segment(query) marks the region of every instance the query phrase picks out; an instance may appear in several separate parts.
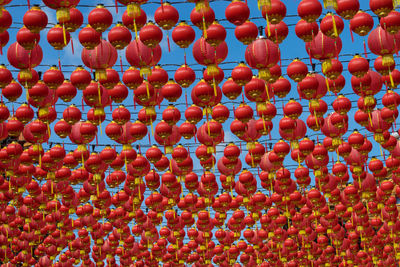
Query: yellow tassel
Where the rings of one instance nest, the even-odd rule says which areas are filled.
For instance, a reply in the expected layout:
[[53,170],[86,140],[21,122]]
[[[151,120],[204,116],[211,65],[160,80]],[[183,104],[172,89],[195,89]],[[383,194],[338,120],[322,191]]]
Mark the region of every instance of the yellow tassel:
[[204,15],[203,18],[202,22],[203,26],[203,34],[205,39],[207,39],[207,29]]
[[146,76],[152,75],[150,74],[152,73],[150,68],[148,67],[144,67],[140,69],[140,75],[141,77]]
[[371,113],[369,110],[368,112],[370,125],[372,128],[372,120]]
[[32,74],[30,70],[28,69],[22,69],[19,74],[19,75],[22,81],[23,80],[28,80],[32,78]]
[[271,36],[270,25],[268,15],[266,15],[267,29],[268,36]]
[[215,75],[219,74],[219,70],[216,64],[210,64],[212,65],[208,65],[207,68],[207,75],[211,76],[215,76]]
[[332,63],[331,59],[327,59],[322,63],[322,67],[323,73],[325,73],[330,70],[331,70],[332,67]]
[[57,9],[56,13],[57,21],[62,23],[69,20],[70,18],[70,13],[68,8],[60,8],[58,9]]
[[150,120],[151,128],[151,133],[154,137],[154,132],[153,123],[152,119]]
[[131,17],[135,18],[139,16],[140,16],[141,11],[140,6],[139,4],[135,3],[131,3],[127,5],[127,13],[129,17]]
[[64,44],[66,47],[67,43],[66,32],[65,28],[65,24],[63,24],[63,34]]
[[134,25],[135,37],[136,37],[135,40],[138,40],[138,36],[137,32],[138,32],[136,21],[135,17],[133,20]]
[[209,8],[209,6],[207,2],[203,1],[198,1],[197,3],[196,1],[195,7],[196,11],[203,11],[203,12],[208,10]]
[[395,86],[394,81],[390,70],[389,72],[389,76],[392,89],[393,88],[395,88]]
[[337,1],[335,0],[323,0],[324,6],[327,9],[331,8],[332,9],[337,9]]
[[150,98],[150,94],[149,89],[148,82],[144,83],[146,84],[146,87],[147,97]]
[[95,72],[95,76],[96,80],[106,80],[107,78],[106,70],[104,69],[96,69]]
[[258,9],[261,10],[263,6],[265,6],[269,7],[271,4],[271,0],[258,0]]
[[335,37],[338,37],[338,33],[336,25],[335,18],[333,13],[331,13],[333,26],[334,34]]
[[393,4],[394,8],[397,8],[400,4],[400,0],[393,0]]
[[217,90],[216,85],[215,78],[213,78],[213,83],[214,91],[214,95],[217,96]]
[[385,66],[390,66],[394,64],[395,62],[393,56],[394,55],[388,54],[387,54],[383,56],[382,59],[382,65]]
[[271,73],[270,73],[269,69],[265,68],[267,69],[260,69],[258,73],[259,78],[264,80],[266,81],[271,77]]
[[325,81],[327,89],[329,93],[329,95],[331,95],[330,86],[329,87],[329,82],[328,78],[325,78]]
[[265,83],[265,88],[267,96],[268,101],[270,98],[269,94],[268,85],[269,84]]

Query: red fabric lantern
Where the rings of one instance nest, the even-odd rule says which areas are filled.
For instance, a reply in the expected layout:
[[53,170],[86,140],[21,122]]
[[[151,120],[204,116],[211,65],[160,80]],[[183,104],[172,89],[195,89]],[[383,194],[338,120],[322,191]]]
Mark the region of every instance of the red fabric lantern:
[[250,12],[249,8],[248,8],[247,4],[240,1],[233,1],[226,7],[225,12],[225,16],[228,21],[233,24],[237,26],[241,25],[242,24],[249,18]]
[[40,41],[40,34],[38,33],[33,33],[28,29],[24,26],[18,31],[16,37],[18,44],[22,46],[24,49],[28,50],[32,50],[36,44]]
[[193,56],[198,63],[202,65],[207,66],[207,72],[210,76],[217,73],[217,65],[223,61],[224,61],[227,56],[228,52],[228,47],[225,42],[221,42],[218,46],[214,47],[207,43],[205,38],[201,37],[201,38],[197,40],[193,46]]
[[154,14],[154,18],[156,23],[162,28],[165,30],[169,30],[173,28],[179,20],[179,14],[177,9],[170,4],[168,3],[162,3],[160,7],[157,8]]
[[322,5],[316,0],[303,0],[305,1],[301,1],[297,7],[297,12],[300,17],[304,20],[310,23],[316,21],[320,16],[322,12]]
[[247,21],[242,24],[235,27],[235,37],[241,42],[245,45],[248,45],[253,42],[257,38],[258,34],[258,30],[257,25],[250,21]]
[[34,33],[38,33],[47,26],[48,20],[48,18],[45,12],[41,10],[39,6],[33,6],[29,11],[24,14],[23,19],[24,26]]
[[117,49],[123,49],[131,42],[132,36],[129,30],[122,24],[119,23],[109,31],[108,35],[108,39],[111,44]]
[[374,23],[372,16],[365,12],[361,11],[359,11],[350,21],[350,29],[354,32],[361,36],[365,36],[372,30]]
[[260,73],[259,73],[261,78],[264,79],[268,76],[268,72],[269,74],[268,68],[272,67],[277,64],[280,58],[280,54],[279,47],[271,41],[267,39],[263,38],[259,38],[246,47],[245,58],[250,67],[254,68],[259,69]]
[[33,49],[29,51],[25,49],[17,43],[13,43],[9,48],[7,52],[7,58],[9,62],[12,66],[16,68],[21,69],[21,79],[28,78],[32,78],[32,74],[29,69],[33,68],[37,66],[41,63],[43,56],[42,50],[40,46],[36,45]]
[[89,50],[85,48],[82,51],[82,55],[81,55],[83,63],[89,68],[96,70],[96,78],[98,79],[106,77],[106,73],[105,69],[110,68],[114,65],[116,61],[118,56],[116,50],[108,41],[102,40],[101,43],[92,50]]
[[180,47],[183,48],[187,48],[194,41],[195,37],[195,33],[192,27],[186,23],[185,22],[181,22],[173,29],[172,34],[172,38],[175,43]]
[[150,48],[145,45],[139,40],[134,40],[127,46],[126,51],[126,56],[127,60],[131,66],[133,66],[137,68],[141,68],[141,75],[147,74],[151,74],[150,67],[157,64],[161,57],[161,49],[159,45],[155,46],[154,48]]
[[109,26],[111,26],[113,19],[112,15],[109,10],[104,7],[105,6],[100,4],[100,5],[95,6],[97,7],[91,11],[88,16],[88,21],[89,25],[97,31],[101,33],[105,31]]

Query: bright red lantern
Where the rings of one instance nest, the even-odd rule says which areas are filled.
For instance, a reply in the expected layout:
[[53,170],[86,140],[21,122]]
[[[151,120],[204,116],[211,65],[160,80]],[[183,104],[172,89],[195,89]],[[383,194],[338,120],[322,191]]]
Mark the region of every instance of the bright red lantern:
[[179,14],[177,9],[170,4],[168,3],[162,3],[160,7],[157,8],[154,14],[154,18],[156,23],[162,28],[165,30],[169,30],[173,28],[179,20]]
[[115,48],[120,50],[123,49],[131,42],[132,36],[130,32],[123,24],[119,23],[109,31],[108,36],[108,40]]
[[226,7],[225,12],[225,16],[228,21],[233,24],[237,26],[242,24],[249,18],[250,12],[249,8],[246,3],[241,2],[243,1],[236,0],[238,1],[233,1]]
[[227,56],[228,52],[228,48],[227,44],[223,41],[218,46],[214,47],[209,44],[204,37],[202,37],[196,41],[193,46],[193,56],[196,61],[200,64],[207,67],[207,71],[209,75],[217,74],[218,68],[217,70],[217,65],[223,61],[224,61]]
[[48,22],[48,18],[45,12],[41,10],[39,6],[33,6],[30,10],[25,13],[23,17],[23,22],[26,28],[28,28],[31,32],[36,33],[38,33],[46,27]]
[[172,38],[175,43],[181,48],[185,48],[189,47],[190,44],[192,44],[195,38],[195,32],[191,26],[184,22],[180,22],[173,30],[172,33]]
[[19,45],[20,45],[27,50],[32,50],[36,44],[40,41],[40,34],[38,33],[33,33],[28,29],[24,26],[17,32],[16,37],[17,41]]
[[64,29],[58,24],[52,28],[48,31],[47,36],[47,40],[50,45],[55,49],[57,50],[61,50],[66,46],[67,46],[70,40],[70,33]]
[[365,36],[372,30],[374,23],[373,19],[371,15],[365,12],[361,11],[359,11],[350,21],[350,29],[357,34],[361,36]]
[[259,71],[260,78],[264,79],[268,77],[269,72],[268,68],[272,67],[277,64],[280,58],[280,51],[278,45],[267,39],[263,38],[259,38],[248,45],[245,52],[245,57],[246,61],[250,67],[258,69]]
[[370,0],[369,3],[370,8],[372,12],[374,12],[377,16],[382,17],[384,17],[388,15],[394,8],[394,6],[393,1],[389,0]]
[[144,26],[143,26],[139,33],[140,41],[145,45],[150,48],[153,48],[157,46],[161,41],[163,37],[163,34],[160,28],[151,22],[149,22]]
[[126,58],[130,65],[137,68],[141,68],[141,74],[146,74],[146,75],[151,73],[151,67],[156,65],[160,61],[162,51],[159,45],[155,46],[154,48],[150,48],[144,44],[138,39],[133,41],[127,46],[126,51]]
[[96,78],[98,79],[106,77],[106,69],[112,67],[115,63],[118,57],[117,51],[108,41],[102,40],[101,43],[92,50],[89,50],[85,48],[82,51],[82,55],[81,55],[83,63],[89,68],[96,70]]
[[335,9],[336,13],[343,18],[347,20],[349,20],[353,18],[355,14],[359,11],[360,5],[358,0],[352,1],[354,0],[337,0],[337,6]]
[[88,21],[89,25],[97,31],[101,33],[111,26],[113,19],[111,12],[107,9],[101,4],[100,4],[96,6],[96,8],[91,11],[88,16]]
[[235,31],[235,37],[241,42],[245,45],[248,45],[253,42],[257,38],[258,34],[258,29],[255,23],[252,22],[247,20],[247,21],[240,25],[236,26]]
[[322,13],[322,6],[319,2],[318,0],[303,0],[298,4],[297,8],[297,12],[300,17],[304,20],[310,23],[315,21],[319,18]]

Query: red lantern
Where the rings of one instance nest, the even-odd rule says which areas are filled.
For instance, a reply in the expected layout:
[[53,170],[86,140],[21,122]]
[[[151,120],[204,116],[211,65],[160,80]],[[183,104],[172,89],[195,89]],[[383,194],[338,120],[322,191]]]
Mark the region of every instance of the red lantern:
[[83,17],[82,13],[76,8],[74,7],[69,9],[69,18],[59,19],[58,20],[61,26],[62,25],[65,29],[66,31],[70,32],[74,32],[78,29],[80,28],[83,23]]
[[284,21],[282,21],[277,24],[274,24],[270,25],[269,29],[267,28],[265,28],[265,34],[269,40],[270,40],[278,44],[282,43],[288,35],[289,32],[288,27]]
[[21,85],[14,80],[12,80],[9,84],[4,87],[2,87],[2,95],[7,99],[12,102],[16,101],[22,94],[22,89]]
[[88,21],[89,25],[97,31],[101,33],[105,31],[112,24],[113,20],[112,14],[111,14],[109,10],[104,7],[104,5],[100,4],[96,6],[96,8],[91,11],[88,16]]
[[181,48],[187,48],[194,41],[195,37],[195,32],[191,26],[184,22],[181,22],[173,29],[172,34],[172,38],[175,43]]
[[40,7],[35,5],[28,11],[24,14],[23,18],[23,22],[26,28],[28,28],[31,32],[36,33],[38,33],[47,26],[48,20],[46,13],[40,9]]
[[174,78],[176,82],[177,83],[181,86],[185,88],[189,87],[195,80],[196,76],[194,71],[193,70],[193,69],[186,65],[183,65],[175,71]]
[[168,80],[170,81],[161,88],[161,92],[162,96],[170,102],[176,102],[178,98],[179,99],[182,94],[182,89],[180,85],[172,80]]
[[33,68],[37,66],[41,63],[43,56],[42,50],[40,46],[36,45],[33,49],[29,51],[25,49],[16,42],[11,44],[7,52],[7,58],[9,62],[12,66],[16,68],[21,69],[21,78],[32,78],[32,74],[29,69]]
[[365,36],[372,30],[374,23],[372,16],[365,12],[361,11],[359,11],[350,21],[350,30],[354,32],[361,36]]
[[228,47],[225,42],[221,42],[218,46],[214,47],[207,43],[205,38],[202,37],[198,40],[197,40],[193,46],[193,56],[196,61],[202,65],[207,66],[207,72],[210,76],[218,73],[217,65],[223,61],[224,61],[227,56],[228,52]]
[[342,42],[340,38],[340,37],[333,39],[330,38],[325,35],[320,31],[311,42],[306,43],[306,48],[307,52],[310,56],[312,58],[320,60],[325,60],[331,58],[335,58],[340,52],[342,48]]
[[232,78],[228,78],[224,84],[223,83],[222,89],[223,93],[228,99],[233,100],[237,98],[242,92],[242,87],[235,82],[234,81]]
[[296,36],[305,42],[309,42],[312,41],[317,34],[319,30],[318,24],[316,22],[312,22],[310,23],[304,20],[299,20],[296,25],[295,28],[295,30]]
[[75,70],[71,73],[70,80],[72,84],[73,85],[80,90],[83,90],[90,84],[91,80],[91,76],[89,72],[83,68],[78,66]]
[[337,16],[332,13],[328,13],[322,20],[320,26],[321,32],[325,35],[329,37],[334,38],[338,37],[340,35],[344,28],[344,24],[342,19],[338,16]]
[[247,20],[247,21],[240,25],[236,26],[235,31],[235,37],[241,42],[245,45],[248,45],[252,43],[257,38],[258,34],[258,29],[256,25],[252,22]]
[[233,24],[237,26],[241,25],[242,24],[249,18],[250,12],[249,8],[246,3],[244,3],[240,1],[233,1],[226,7],[225,12],[225,16],[228,21]]
[[298,4],[297,8],[297,12],[300,17],[304,20],[310,23],[316,21],[320,16],[322,12],[322,5],[316,0],[303,0]]
[[179,14],[177,9],[168,3],[162,3],[160,7],[157,8],[154,14],[154,18],[156,23],[162,28],[165,30],[169,30],[173,28],[179,20]]
[[109,41],[115,48],[120,50],[123,49],[131,42],[132,36],[130,32],[123,24],[119,23],[109,31],[108,35],[108,39]]
[[276,24],[280,23],[286,15],[286,7],[284,3],[283,3],[279,0],[271,0],[271,3],[268,5],[264,5],[262,8],[262,15],[267,21],[267,23]]
[[101,43],[92,50],[89,50],[85,48],[82,51],[82,60],[85,65],[89,68],[96,70],[96,78],[98,79],[106,77],[106,70],[104,69],[110,68],[114,65],[118,57],[117,51],[108,41],[102,40]]
[[43,81],[49,88],[50,89],[55,90],[62,84],[64,80],[64,76],[61,70],[60,70],[55,66],[53,65],[50,69],[44,72],[43,77]]
[[245,52],[245,58],[247,62],[250,67],[258,69],[259,71],[260,78],[264,79],[268,77],[269,72],[268,68],[272,67],[277,64],[280,58],[280,53],[279,48],[276,44],[269,40],[264,38],[259,38],[248,45]]
[[151,22],[149,22],[141,29],[139,34],[140,40],[143,44],[150,48],[153,48],[157,46],[161,41],[163,37],[163,34],[160,28]]
[[335,9],[336,13],[343,18],[347,20],[349,20],[353,18],[355,14],[359,11],[360,5],[358,0],[355,1],[351,0],[337,0],[337,6]]
[[370,8],[372,12],[374,12],[377,16],[382,17],[384,17],[388,15],[390,11],[392,11],[394,8],[393,1],[387,0],[381,0],[383,1],[375,0],[370,0],[369,3]]
[[77,92],[77,90],[75,86],[68,80],[64,80],[64,81],[57,89],[57,96],[63,100],[65,102],[69,102],[76,96]]
[[47,36],[47,40],[50,45],[55,49],[58,50],[62,50],[69,43],[70,39],[70,33],[64,29],[58,24],[52,28],[48,31]]
[[394,37],[386,32],[383,28],[379,26],[370,33],[368,37],[368,46],[372,53],[382,56],[382,62],[383,66],[387,66],[393,64],[394,60],[393,58],[393,54],[397,52],[396,42],[395,41]]
[[24,49],[28,50],[32,50],[37,43],[39,43],[40,39],[40,34],[38,33],[33,33],[28,29],[24,26],[17,32],[16,37],[18,44],[22,46]]
[[161,57],[161,49],[159,45],[155,46],[154,48],[150,48],[145,45],[138,39],[136,39],[127,46],[126,51],[126,56],[127,60],[131,66],[133,66],[137,68],[141,68],[141,75],[146,74],[146,75],[151,73],[150,67],[157,64]]

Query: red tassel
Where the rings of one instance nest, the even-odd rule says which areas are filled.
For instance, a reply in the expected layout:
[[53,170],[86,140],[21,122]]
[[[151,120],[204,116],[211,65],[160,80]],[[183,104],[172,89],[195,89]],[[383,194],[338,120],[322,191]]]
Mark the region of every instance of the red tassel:
[[120,61],[121,74],[122,76],[124,72],[123,69],[122,59],[120,55],[120,59],[119,57]]
[[167,40],[168,48],[168,52],[171,52],[170,45],[170,41],[168,31],[167,32]]
[[28,11],[30,8],[30,0],[27,0]]
[[0,46],[0,54],[3,55],[3,48],[4,47]]
[[72,53],[74,56],[74,51],[73,38],[69,39],[71,40],[71,47]]
[[187,65],[186,54],[186,50],[184,47],[184,61],[185,65]]
[[354,42],[353,32],[352,31],[350,27],[350,23],[349,25],[350,33],[352,42]]
[[151,136],[149,131],[148,134],[149,143],[151,146]]
[[82,104],[82,111],[84,111],[84,100],[82,96],[81,106]]
[[58,62],[60,71],[62,71],[60,58],[58,58]]
[[187,91],[185,88],[185,98],[186,108],[188,108],[188,102]]
[[118,4],[117,0],[115,0],[115,6],[116,12],[118,15]]
[[363,42],[365,57],[366,58],[368,58],[367,53],[366,45],[365,40],[364,38]]

